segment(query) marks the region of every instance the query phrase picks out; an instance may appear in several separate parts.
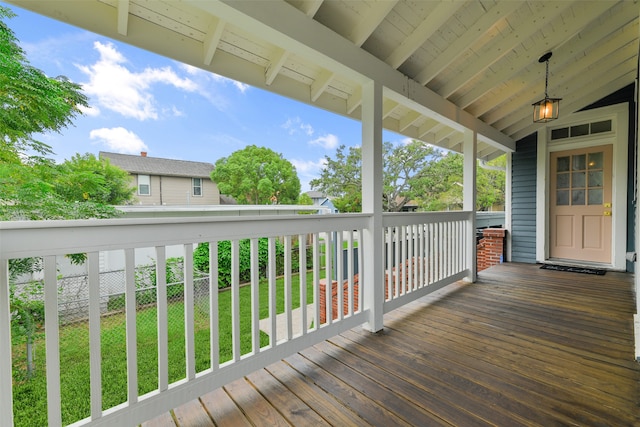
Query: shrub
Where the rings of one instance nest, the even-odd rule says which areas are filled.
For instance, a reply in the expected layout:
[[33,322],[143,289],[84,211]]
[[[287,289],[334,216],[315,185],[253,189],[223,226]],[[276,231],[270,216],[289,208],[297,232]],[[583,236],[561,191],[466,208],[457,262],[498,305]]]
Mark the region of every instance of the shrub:
[[[224,288],[231,285],[231,241],[220,241],[218,244],[218,288]],[[245,239],[240,241],[239,246],[239,274],[240,282],[246,282],[250,281],[250,239]],[[194,269],[204,272],[209,272],[209,243],[200,243],[194,252]],[[267,277],[268,265],[268,238],[260,238],[258,241],[258,261],[259,277],[263,278]],[[276,274],[281,275],[284,271],[284,244],[277,239],[275,243],[276,261]],[[292,271],[299,271],[299,253],[295,244],[292,251]],[[310,251],[308,251],[308,257],[305,267],[308,267],[310,260]]]

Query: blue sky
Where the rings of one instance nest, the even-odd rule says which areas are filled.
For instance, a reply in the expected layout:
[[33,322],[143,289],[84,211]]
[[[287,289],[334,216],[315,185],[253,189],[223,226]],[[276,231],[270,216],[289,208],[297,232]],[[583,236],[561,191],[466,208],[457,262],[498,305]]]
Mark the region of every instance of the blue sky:
[[[107,38],[0,2],[19,15],[6,21],[17,37],[30,63],[50,76],[63,75],[82,86],[92,107],[74,121],[74,126],[64,129],[61,134],[53,133],[36,137],[52,147],[58,162],[80,153],[92,153],[97,155],[100,150],[134,155],[146,150],[149,156],[215,163],[219,159],[249,145],[266,146],[281,154],[296,167],[304,192],[310,189],[308,182],[319,174],[325,155],[332,158],[338,145],[352,146],[361,145],[361,128],[359,122],[249,86]],[[389,133],[384,135],[384,141],[401,142],[404,137]]]

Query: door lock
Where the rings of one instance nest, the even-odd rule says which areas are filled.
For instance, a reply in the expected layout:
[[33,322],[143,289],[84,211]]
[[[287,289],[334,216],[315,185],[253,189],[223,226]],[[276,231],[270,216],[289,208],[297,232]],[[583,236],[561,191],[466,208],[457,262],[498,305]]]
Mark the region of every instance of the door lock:
[[612,216],[612,212],[610,211],[604,211],[604,216]]

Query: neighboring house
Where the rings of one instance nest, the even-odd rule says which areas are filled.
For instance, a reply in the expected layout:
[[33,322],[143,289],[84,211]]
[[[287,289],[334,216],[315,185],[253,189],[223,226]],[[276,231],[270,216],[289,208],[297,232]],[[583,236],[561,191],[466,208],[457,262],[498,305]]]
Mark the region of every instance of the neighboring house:
[[98,157],[108,159],[112,165],[118,166],[129,173],[132,185],[136,187],[136,204],[145,205],[220,205],[220,194],[216,184],[210,180],[210,173],[214,170],[214,165],[210,163],[150,157],[144,151],[139,155],[132,155],[104,152],[100,152]]
[[318,206],[329,208],[331,213],[339,213],[338,209],[334,205],[328,197],[322,193],[317,191],[307,191],[306,194],[313,200],[313,205]]

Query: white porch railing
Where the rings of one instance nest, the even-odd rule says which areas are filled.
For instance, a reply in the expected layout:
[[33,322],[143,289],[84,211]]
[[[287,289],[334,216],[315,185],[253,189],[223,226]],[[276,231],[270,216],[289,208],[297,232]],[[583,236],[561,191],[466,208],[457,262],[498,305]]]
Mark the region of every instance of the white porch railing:
[[[363,306],[364,297],[374,284],[362,275],[363,258],[371,256],[362,233],[372,221],[369,214],[345,215],[167,219],[136,219],[0,223],[0,397],[0,425],[12,426],[14,421],[9,260],[41,256],[44,260],[45,349],[47,425],[134,425],[180,405],[258,369],[369,320],[369,307]],[[448,212],[425,214],[387,214],[383,219],[386,247],[386,260],[374,260],[374,265],[386,268],[387,296],[382,303],[385,312],[469,275],[468,247],[475,244],[475,236],[468,232],[472,212]],[[86,253],[88,293],[86,320],[74,320],[74,325],[87,325],[88,347],[83,360],[75,360],[73,366],[60,355],[67,325],[61,323],[58,265],[65,254]],[[115,295],[101,286],[101,255],[115,251],[123,256],[123,351],[126,355],[120,369],[126,372],[124,399],[111,404],[103,361],[110,350],[104,340],[106,302]],[[220,315],[221,299],[217,287],[219,276],[217,243],[230,240],[231,251],[230,324],[229,333],[222,330]],[[331,303],[326,304],[326,321],[321,324],[319,310],[321,299],[331,300],[330,286],[324,296],[319,293],[321,277],[339,277],[347,271],[347,309],[336,317],[331,314]],[[152,302],[141,307],[135,267],[142,248],[154,248],[155,282]],[[69,419],[64,410],[68,372],[78,372],[77,382],[88,382],[83,419]],[[205,302],[198,300],[194,293],[203,286],[194,273],[194,249],[202,242],[209,242],[209,271]],[[167,277],[167,250],[178,244],[185,260],[179,298]],[[140,317],[143,312],[153,314],[157,337],[152,348],[139,342]],[[248,287],[240,289],[240,241],[249,238],[250,278]],[[154,386],[148,391],[142,383],[141,372],[149,369],[141,360],[145,352],[157,354],[157,367],[153,366]],[[296,282],[292,255],[294,246],[302,266],[309,257],[311,284],[302,273]],[[266,285],[260,285],[259,241],[267,240]],[[179,338],[169,335],[169,322],[177,308],[181,314],[182,330]],[[196,312],[205,319],[207,340],[201,341],[195,316]],[[241,329],[248,327],[239,312],[248,307],[250,311],[250,334],[241,335]],[[261,339],[260,317],[267,317],[269,339]],[[333,248],[349,248],[346,259],[331,256]],[[353,274],[359,265],[358,291],[354,292]],[[183,370],[178,376],[171,369],[177,359]],[[220,358],[222,347],[229,347],[229,360]],[[299,294],[299,309],[293,310],[293,294]],[[278,298],[285,300],[280,315],[276,307]],[[276,265],[283,265],[283,275],[277,279]],[[338,292],[338,307],[344,306],[343,294]],[[267,293],[266,303],[260,303],[260,293]],[[284,244],[284,252],[278,254],[275,247]],[[278,280],[284,282],[281,290],[276,285]],[[81,377],[84,368],[90,373]]]

